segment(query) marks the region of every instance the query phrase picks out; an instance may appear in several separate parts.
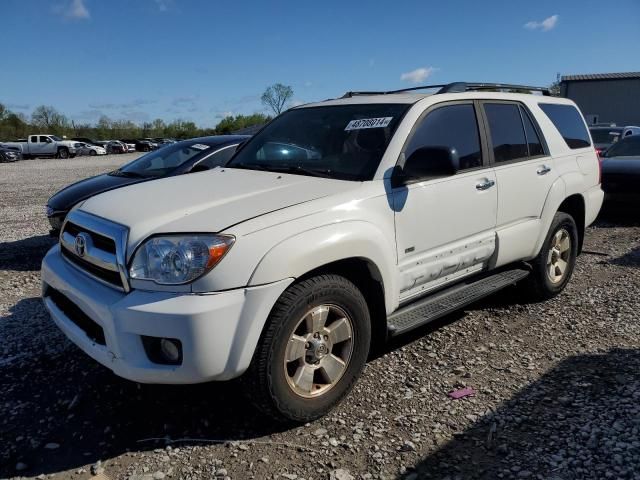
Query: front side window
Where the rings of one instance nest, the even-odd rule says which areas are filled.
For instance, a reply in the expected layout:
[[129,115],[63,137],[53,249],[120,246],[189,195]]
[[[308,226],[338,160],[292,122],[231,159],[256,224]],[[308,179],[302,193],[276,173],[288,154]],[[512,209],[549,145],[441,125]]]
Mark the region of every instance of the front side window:
[[528,148],[522,121],[518,105],[514,104],[486,103],[484,107],[488,122],[490,131],[494,157],[495,162],[500,163],[520,159],[526,159],[528,156]]
[[42,143],[48,143],[50,141],[48,137],[44,136],[40,136],[39,138],[39,142]]
[[609,148],[606,152],[606,157],[634,156],[640,157],[640,135],[636,135],[634,136],[626,137]]
[[479,167],[483,164],[477,122],[474,106],[470,104],[460,104],[440,107],[430,112],[421,122],[414,132],[405,151],[405,157],[409,158],[417,149],[425,147],[442,147],[455,148],[459,157],[461,170]]
[[347,105],[312,107],[289,110],[267,125],[244,146],[226,166],[230,168],[254,169],[359,181],[372,179],[394,133],[409,105],[401,104],[353,104]]
[[591,145],[590,137],[581,115],[575,106],[569,105],[540,103],[539,106],[551,121],[564,139],[568,147],[572,149],[576,149],[588,147]]

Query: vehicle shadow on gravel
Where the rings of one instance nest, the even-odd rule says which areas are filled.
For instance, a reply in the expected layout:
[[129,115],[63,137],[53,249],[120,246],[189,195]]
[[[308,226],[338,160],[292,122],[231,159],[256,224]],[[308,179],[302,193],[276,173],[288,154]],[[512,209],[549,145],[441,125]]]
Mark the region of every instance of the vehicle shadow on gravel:
[[404,480],[429,479],[448,479],[543,478],[554,479],[583,478],[634,478],[633,465],[640,454],[637,432],[640,419],[640,349],[615,349],[605,353],[573,356],[563,361],[536,382],[518,392],[493,413],[485,414],[468,428],[415,465],[399,478]]
[[[140,452],[164,447],[167,439],[191,439],[178,446],[203,444],[194,439],[236,440],[253,439],[285,430],[288,426],[275,424],[255,410],[243,397],[236,384],[228,383],[179,386],[137,384],[120,378],[88,357],[62,335],[49,318],[39,298],[20,300],[7,315],[0,317],[0,338],[4,338],[8,330],[14,330],[13,338],[20,342],[19,348],[0,350],[0,479],[18,475],[35,476],[75,469],[100,460],[105,461],[129,451]],[[16,469],[20,463],[28,466],[24,470]],[[14,326],[24,324],[19,333]],[[19,341],[18,333],[25,339]]]
[[40,270],[41,263],[47,251],[58,241],[48,235],[41,235],[14,241],[0,243],[0,270],[17,271],[36,271]]

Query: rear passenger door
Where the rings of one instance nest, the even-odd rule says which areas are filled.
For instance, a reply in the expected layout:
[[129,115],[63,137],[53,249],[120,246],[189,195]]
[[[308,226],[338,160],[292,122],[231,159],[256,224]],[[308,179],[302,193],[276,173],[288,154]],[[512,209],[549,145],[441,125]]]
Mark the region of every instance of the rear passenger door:
[[548,192],[558,176],[540,129],[533,116],[525,106],[517,102],[495,101],[481,101],[487,133],[491,161],[496,175],[498,196],[497,229],[499,243],[504,250],[499,252],[498,265],[523,258],[536,242],[539,231],[539,221]]

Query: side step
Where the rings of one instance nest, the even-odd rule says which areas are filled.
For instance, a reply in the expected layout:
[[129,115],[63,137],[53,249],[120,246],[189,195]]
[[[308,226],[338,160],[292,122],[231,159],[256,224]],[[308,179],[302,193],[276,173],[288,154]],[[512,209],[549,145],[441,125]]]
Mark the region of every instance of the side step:
[[390,336],[396,336],[442,317],[493,293],[516,283],[529,275],[529,271],[524,268],[515,268],[486,276],[473,278],[428,296],[399,309],[387,318],[388,329]]

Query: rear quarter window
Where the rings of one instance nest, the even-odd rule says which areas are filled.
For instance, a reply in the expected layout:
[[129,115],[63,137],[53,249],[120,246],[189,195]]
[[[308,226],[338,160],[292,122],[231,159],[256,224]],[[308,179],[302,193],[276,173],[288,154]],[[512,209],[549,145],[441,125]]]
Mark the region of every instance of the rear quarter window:
[[551,104],[540,103],[539,106],[555,126],[570,149],[577,149],[591,146],[589,134],[582,118],[577,108],[571,105]]

